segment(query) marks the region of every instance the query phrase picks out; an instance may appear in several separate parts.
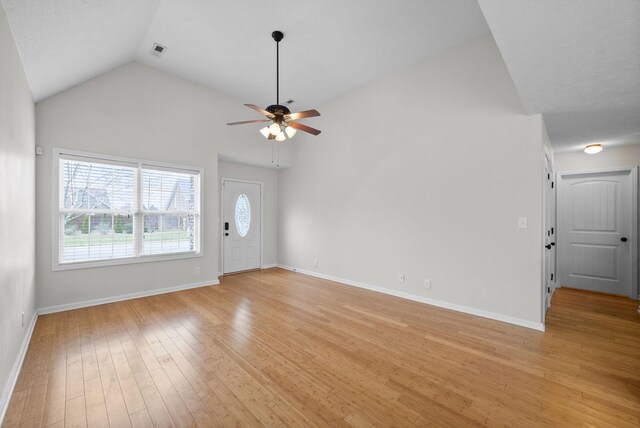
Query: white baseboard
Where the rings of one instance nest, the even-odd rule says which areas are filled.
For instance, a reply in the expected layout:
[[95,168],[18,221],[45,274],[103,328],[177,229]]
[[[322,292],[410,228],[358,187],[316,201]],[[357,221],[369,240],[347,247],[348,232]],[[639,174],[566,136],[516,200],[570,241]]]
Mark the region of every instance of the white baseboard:
[[331,276],[316,272],[299,269],[283,265],[278,265],[280,268],[348,285],[382,293],[405,299],[460,312],[524,327],[540,331],[544,331],[544,324],[514,317],[465,306],[438,300],[428,298],[400,291],[393,290],[385,288]]
[[167,293],[201,287],[215,285],[219,285],[219,279],[206,281],[182,285],[151,290],[135,293],[121,295],[66,304],[39,308],[37,311],[40,315],[66,311],[76,309],[111,303]]
[[262,265],[261,269],[267,269],[279,267],[279,265],[274,263],[275,264],[270,264]]
[[2,426],[7,410],[21,370],[36,323],[38,316],[38,312],[35,311],[29,325],[13,367],[3,391],[2,396],[0,396],[0,426]]

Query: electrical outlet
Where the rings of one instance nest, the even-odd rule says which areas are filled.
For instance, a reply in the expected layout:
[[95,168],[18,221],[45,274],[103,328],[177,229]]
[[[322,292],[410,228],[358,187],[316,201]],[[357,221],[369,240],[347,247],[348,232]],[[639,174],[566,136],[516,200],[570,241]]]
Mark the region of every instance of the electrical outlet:
[[400,283],[404,283],[405,281],[405,276],[404,274],[400,274],[399,277],[399,281]]
[[431,287],[431,280],[429,279],[424,279],[424,287],[428,289],[432,288]]
[[319,263],[318,258],[314,259],[314,266],[317,267]]
[[195,266],[194,270],[194,274],[199,275],[200,273],[200,266]]

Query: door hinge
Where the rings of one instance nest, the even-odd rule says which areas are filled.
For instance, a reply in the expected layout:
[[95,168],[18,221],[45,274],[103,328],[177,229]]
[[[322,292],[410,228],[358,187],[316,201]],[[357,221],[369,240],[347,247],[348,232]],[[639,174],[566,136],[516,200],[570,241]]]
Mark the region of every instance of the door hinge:
[[551,187],[552,188],[554,188],[554,183],[552,180]]
[[554,229],[552,226],[551,230],[551,234],[554,234]]
[[554,279],[554,275],[555,274],[551,273],[551,278],[552,282]]
[[550,179],[550,174],[547,174],[547,179]]
[[550,287],[547,287],[547,293],[550,293]]

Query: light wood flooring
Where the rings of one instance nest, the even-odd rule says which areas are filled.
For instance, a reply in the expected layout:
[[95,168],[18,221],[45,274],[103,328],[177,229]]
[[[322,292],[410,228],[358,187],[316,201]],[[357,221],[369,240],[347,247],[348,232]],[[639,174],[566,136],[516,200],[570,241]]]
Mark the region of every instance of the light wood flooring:
[[546,333],[449,311],[282,270],[274,269],[226,277],[220,285],[42,316],[38,320],[28,353],[4,423],[5,427],[67,427],[264,426],[451,426],[590,426],[617,427],[640,426],[640,316],[636,311],[637,301],[559,288],[547,319]]

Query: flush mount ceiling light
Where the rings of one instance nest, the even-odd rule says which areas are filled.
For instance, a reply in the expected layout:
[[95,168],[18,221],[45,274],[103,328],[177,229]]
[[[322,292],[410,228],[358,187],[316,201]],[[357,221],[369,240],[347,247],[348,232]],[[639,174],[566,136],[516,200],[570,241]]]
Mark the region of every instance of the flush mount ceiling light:
[[602,145],[598,143],[596,144],[590,144],[585,147],[584,152],[588,154],[595,154],[601,152],[603,149]]
[[227,123],[230,126],[246,124],[271,122],[272,123],[259,130],[265,138],[271,140],[282,141],[293,138],[298,130],[304,131],[313,135],[318,135],[321,131],[294,121],[301,119],[320,116],[319,112],[315,110],[311,110],[295,113],[291,113],[287,107],[279,104],[279,43],[284,38],[284,34],[279,31],[273,31],[272,37],[276,43],[276,86],[277,90],[276,99],[276,104],[271,105],[264,109],[252,104],[246,104],[244,105],[259,112],[269,119],[243,121],[239,122]]

